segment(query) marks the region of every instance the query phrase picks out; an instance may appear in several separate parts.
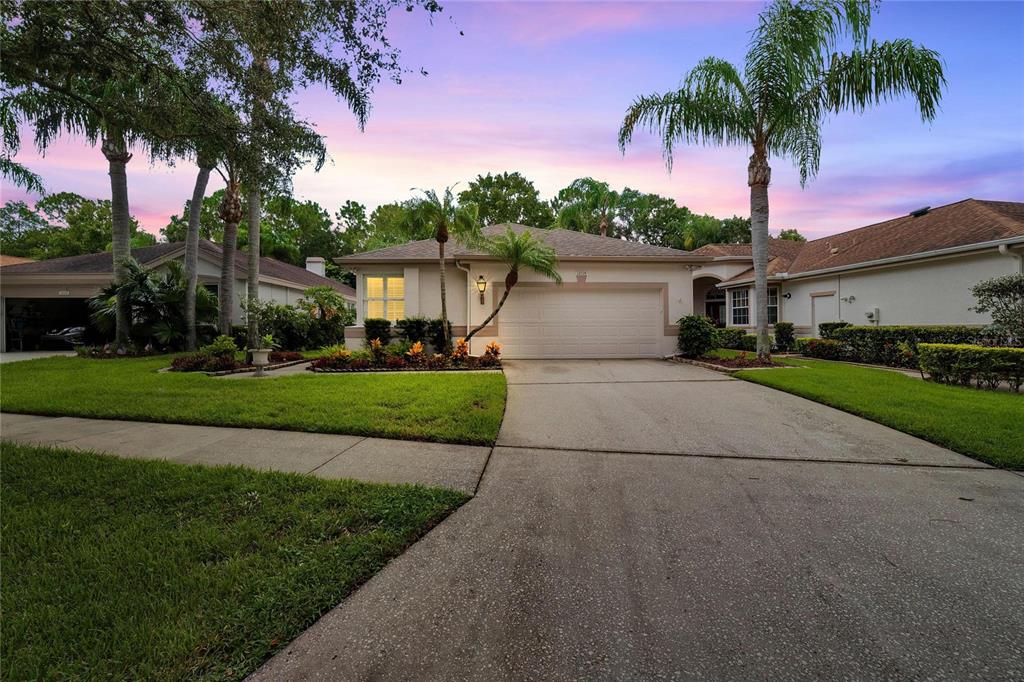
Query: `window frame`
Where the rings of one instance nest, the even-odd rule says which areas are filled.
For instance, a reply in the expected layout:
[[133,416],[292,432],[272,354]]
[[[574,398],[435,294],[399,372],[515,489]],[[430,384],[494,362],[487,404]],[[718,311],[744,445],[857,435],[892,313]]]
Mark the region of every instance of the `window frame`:
[[[780,296],[779,287],[768,287],[767,307],[768,325],[774,325],[779,321],[780,303]],[[774,305],[772,302],[774,292]],[[773,311],[774,313],[774,320],[773,317]]]
[[[362,299],[363,315],[363,319],[389,319],[392,323],[405,318],[405,277],[404,273],[392,273],[368,273],[363,275],[363,294]],[[378,278],[382,279],[382,297],[370,297],[368,291],[368,280],[372,278]],[[402,280],[402,287],[403,295],[400,297],[388,297],[388,281],[396,279]],[[383,304],[384,315],[380,318],[374,318],[369,315],[369,303],[372,301],[381,301]],[[402,315],[392,320],[387,314],[389,308],[388,303],[392,301],[402,301]]]
[[[749,326],[750,322],[750,288],[737,288],[730,291],[729,304],[729,319],[731,324],[735,326]],[[737,313],[742,311],[745,319],[741,320],[737,320]],[[744,305],[737,305],[737,298],[742,298]]]

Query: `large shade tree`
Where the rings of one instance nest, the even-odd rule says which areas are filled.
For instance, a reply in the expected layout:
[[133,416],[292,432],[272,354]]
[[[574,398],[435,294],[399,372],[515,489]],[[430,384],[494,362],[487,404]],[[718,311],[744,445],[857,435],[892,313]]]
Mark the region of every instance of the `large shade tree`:
[[578,179],[559,192],[553,202],[558,208],[555,225],[560,228],[599,234],[603,236],[609,236],[609,231],[614,225],[618,214],[622,196],[610,187],[608,183],[587,177]]
[[755,280],[757,347],[759,356],[768,355],[767,286],[770,162],[774,156],[791,158],[798,168],[802,186],[819,171],[822,126],[829,115],[848,110],[857,112],[906,93],[914,98],[923,121],[934,119],[945,83],[942,64],[937,53],[903,38],[880,42],[870,39],[869,30],[876,5],[868,0],[778,0],[763,11],[751,38],[742,68],[716,57],[706,58],[684,77],[681,89],[637,98],[627,111],[619,132],[619,146],[624,152],[637,129],[646,129],[659,134],[666,163],[671,167],[676,143],[741,146],[751,150],[748,167]]
[[518,172],[505,172],[498,174],[478,175],[476,179],[470,181],[467,188],[458,194],[459,203],[473,203],[478,206],[480,223],[484,225],[507,223],[521,224],[541,228],[548,228],[553,224],[554,216],[550,206],[539,198],[539,192],[531,181]]

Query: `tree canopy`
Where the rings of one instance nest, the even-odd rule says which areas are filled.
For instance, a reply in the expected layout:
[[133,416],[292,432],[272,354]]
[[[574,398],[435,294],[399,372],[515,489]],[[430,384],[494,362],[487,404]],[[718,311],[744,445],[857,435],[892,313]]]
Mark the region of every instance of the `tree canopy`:
[[474,203],[478,208],[479,220],[483,226],[505,223],[521,224],[530,226],[546,228],[554,223],[554,214],[550,205],[539,198],[539,193],[533,183],[518,172],[504,172],[500,174],[479,175],[469,183],[468,188],[459,193],[458,200],[461,204]]

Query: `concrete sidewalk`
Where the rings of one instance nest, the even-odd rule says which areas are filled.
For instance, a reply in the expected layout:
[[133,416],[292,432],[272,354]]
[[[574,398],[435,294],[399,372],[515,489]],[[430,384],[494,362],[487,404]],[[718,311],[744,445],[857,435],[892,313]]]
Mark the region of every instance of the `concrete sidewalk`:
[[256,469],[306,473],[328,478],[345,478],[384,483],[413,483],[450,488],[474,494],[490,451],[487,447],[394,440],[354,436],[252,429],[41,416],[4,413],[0,415],[0,437],[14,441],[104,452],[125,457],[168,460],[209,465],[240,465]]

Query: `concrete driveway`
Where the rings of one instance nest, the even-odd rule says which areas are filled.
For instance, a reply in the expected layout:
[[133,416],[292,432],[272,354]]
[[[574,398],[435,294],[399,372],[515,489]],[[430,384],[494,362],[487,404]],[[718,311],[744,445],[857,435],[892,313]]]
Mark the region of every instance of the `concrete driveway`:
[[697,368],[652,361],[508,362],[509,400],[505,420],[476,497],[263,667],[255,679],[451,679],[928,678],[1024,678],[1022,570],[1024,566],[1024,479],[831,409]]

